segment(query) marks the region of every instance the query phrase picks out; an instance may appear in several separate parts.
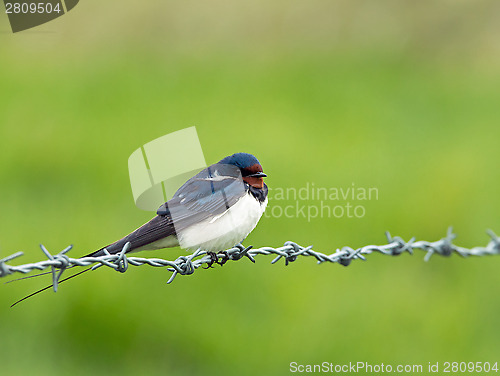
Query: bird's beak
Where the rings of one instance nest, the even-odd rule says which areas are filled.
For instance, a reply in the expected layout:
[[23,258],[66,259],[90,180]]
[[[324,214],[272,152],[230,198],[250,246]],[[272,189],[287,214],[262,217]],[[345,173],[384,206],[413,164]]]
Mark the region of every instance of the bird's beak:
[[251,177],[260,178],[266,177],[268,176],[264,173],[262,172],[258,172],[250,175],[247,175],[247,177]]

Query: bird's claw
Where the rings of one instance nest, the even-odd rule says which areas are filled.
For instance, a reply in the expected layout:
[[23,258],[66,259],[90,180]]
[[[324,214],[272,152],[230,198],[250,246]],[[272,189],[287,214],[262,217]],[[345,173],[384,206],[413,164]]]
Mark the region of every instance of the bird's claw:
[[203,268],[205,269],[212,268],[212,265],[215,263],[219,263],[218,261],[218,257],[216,253],[208,250],[207,255],[210,256],[210,261],[208,262],[206,267]]
[[[240,259],[244,256],[248,257],[251,261],[255,263],[255,261],[252,256],[247,253],[253,246],[245,247],[240,243],[234,246],[240,250],[240,254],[234,254],[230,257],[227,251],[220,251],[216,253],[212,251],[207,251],[206,253],[211,259],[207,262],[207,266],[203,268],[205,269],[212,268],[214,263],[218,264],[222,266],[231,259],[236,260]],[[218,255],[222,255],[220,261]]]
[[[230,258],[227,252],[228,251],[221,251],[217,253],[208,250],[207,254],[210,258],[210,260],[207,264],[207,266],[203,268],[205,269],[212,268],[214,263],[218,264],[222,266],[227,262]],[[219,260],[218,254],[219,255],[221,254],[224,256]]]
[[220,261],[218,260],[217,259],[216,263],[222,266],[230,259],[227,251],[221,251],[217,253],[220,254],[224,255],[223,256]]

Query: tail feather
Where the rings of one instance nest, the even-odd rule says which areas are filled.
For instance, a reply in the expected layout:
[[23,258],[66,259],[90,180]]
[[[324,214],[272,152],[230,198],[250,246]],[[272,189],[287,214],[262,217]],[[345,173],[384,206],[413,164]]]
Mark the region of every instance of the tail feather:
[[[28,295],[17,301],[10,306],[11,308],[18,304],[19,303],[42,292],[53,287],[53,284],[50,285]],[[61,283],[77,276],[92,269],[92,267],[86,269],[68,277],[63,279],[58,282],[59,284]]]
[[138,250],[158,240],[174,236],[176,236],[175,228],[170,217],[166,216],[160,216],[158,215],[126,236],[109,245],[82,257],[95,257],[104,255],[104,248],[111,254],[116,254],[121,252],[126,243],[131,242],[131,247],[127,253]]
[[[116,242],[79,258],[90,257],[96,257],[100,256],[105,255],[104,249],[106,249],[109,253],[114,254],[120,252],[127,241],[127,237],[121,239]],[[10,306],[11,308],[25,300],[36,295],[53,287],[53,283],[52,285],[47,286],[28,295],[17,301]],[[73,278],[79,275],[92,269],[91,267],[84,270],[74,274],[70,276],[59,281],[58,280],[58,284]],[[47,274],[51,274],[53,272],[46,272],[35,275],[26,277],[24,277],[17,280],[36,277]],[[9,282],[16,281],[14,280]]]
[[[100,256],[105,255],[104,249],[106,249],[110,254],[114,254],[118,253],[122,250],[124,245],[127,243],[129,236],[125,237],[107,246],[83,256],[79,258],[90,257],[96,257]],[[36,295],[53,287],[53,283],[52,285],[47,286],[28,295],[17,301],[10,306],[11,308],[25,300]],[[74,274],[57,282],[59,284],[73,278],[79,275],[92,269],[91,267],[84,270]],[[53,272],[46,272],[35,275],[21,278],[19,279],[25,279],[29,278],[36,277],[47,274],[51,274]],[[13,282],[12,280],[8,282]]]
[[[131,246],[128,252],[138,250],[142,247],[161,239],[172,236],[176,236],[174,225],[170,217],[165,215],[162,216],[158,215],[134,231],[123,238],[105,247],[81,257],[79,258],[90,257],[96,257],[105,255],[104,249],[106,249],[108,253],[113,254],[120,253],[127,242],[131,242]],[[10,306],[13,307],[19,303],[29,298],[53,287],[53,285],[49,285],[15,302],[15,303]],[[92,269],[89,268],[63,279],[57,283],[61,283],[77,276]],[[43,273],[39,275],[48,274],[49,273]]]

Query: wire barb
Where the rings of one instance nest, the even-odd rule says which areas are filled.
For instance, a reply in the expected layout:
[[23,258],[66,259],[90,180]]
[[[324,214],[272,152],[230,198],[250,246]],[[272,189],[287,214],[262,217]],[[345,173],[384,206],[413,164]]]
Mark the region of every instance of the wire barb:
[[[369,245],[355,249],[345,246],[329,255],[314,251],[312,245],[304,247],[290,241],[285,242],[283,246],[278,248],[266,247],[259,248],[245,247],[240,244],[217,255],[218,258],[228,257],[224,260],[238,261],[244,257],[255,263],[254,257],[258,255],[277,255],[270,263],[274,264],[283,258],[286,265],[297,260],[299,256],[315,258],[318,264],[328,262],[349,266],[353,260],[358,259],[365,261],[365,256],[375,252],[390,256],[397,256],[406,252],[412,255],[414,250],[418,249],[426,252],[424,260],[428,262],[434,254],[448,257],[455,253],[463,257],[474,256],[500,255],[500,238],[491,230],[486,231],[492,240],[484,247],[465,248],[452,244],[456,237],[450,226],[445,237],[435,242],[421,241],[415,241],[414,237],[407,242],[398,236],[393,236],[387,231],[386,235],[388,244],[382,245]],[[23,255],[22,251],[15,253],[0,260],[0,278],[16,273],[27,274],[34,270],[43,270],[50,267],[53,283],[53,289],[57,293],[58,284],[64,271],[72,267],[94,265],[91,270],[106,266],[123,273],[131,266],[148,265],[154,267],[166,267],[172,274],[166,284],[171,283],[177,275],[192,275],[201,265],[213,263],[212,259],[206,251],[198,250],[187,256],[181,256],[172,261],[155,258],[146,258],[127,256],[127,251],[131,248],[131,243],[126,243],[119,254],[111,254],[104,248],[104,255],[95,257],[71,258],[66,255],[72,248],[72,244],[54,256],[42,245],[39,245],[48,259],[40,262],[14,266],[7,264],[12,260]]]

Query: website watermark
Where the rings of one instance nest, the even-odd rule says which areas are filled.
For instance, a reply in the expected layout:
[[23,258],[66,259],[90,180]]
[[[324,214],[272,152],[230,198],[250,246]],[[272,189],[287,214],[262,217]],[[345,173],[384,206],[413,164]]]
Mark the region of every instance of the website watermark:
[[270,218],[303,218],[309,222],[314,219],[321,218],[364,218],[367,212],[365,202],[379,199],[379,191],[377,187],[373,186],[358,186],[353,182],[349,185],[344,186],[332,187],[317,186],[314,182],[307,182],[304,186],[298,187],[283,187],[269,188],[269,206],[263,216]]
[[53,20],[66,14],[76,6],[79,2],[79,0],[4,0],[5,13],[8,17],[13,33],[14,33],[30,29]]
[[429,362],[418,364],[398,364],[372,363],[363,361],[340,363],[325,362],[313,364],[301,364],[297,362],[290,362],[288,370],[292,373],[356,373],[360,372],[365,373],[406,373],[410,374],[423,373],[449,373],[453,374],[460,373],[499,373],[498,362],[483,362],[479,361],[459,362],[450,361],[438,362]]

